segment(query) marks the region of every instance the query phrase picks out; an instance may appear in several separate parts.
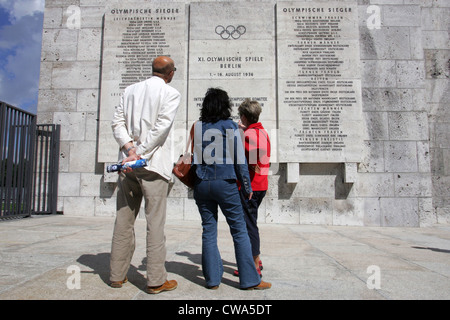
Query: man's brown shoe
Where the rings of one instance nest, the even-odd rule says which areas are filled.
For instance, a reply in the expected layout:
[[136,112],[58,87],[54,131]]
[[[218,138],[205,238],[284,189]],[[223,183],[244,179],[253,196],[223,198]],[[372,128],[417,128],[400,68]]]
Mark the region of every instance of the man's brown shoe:
[[171,291],[177,288],[177,281],[175,280],[166,280],[166,281],[163,285],[155,287],[153,287],[147,286],[146,291],[150,294],[157,294],[163,291]]
[[246,288],[243,290],[263,290],[271,288],[271,283],[262,281],[261,282],[259,285],[252,287]]
[[219,287],[219,285],[215,286],[206,286],[207,289],[213,290],[217,290]]
[[112,281],[110,284],[111,287],[114,288],[121,288],[124,283],[128,282],[128,280],[126,276],[125,279],[122,281]]

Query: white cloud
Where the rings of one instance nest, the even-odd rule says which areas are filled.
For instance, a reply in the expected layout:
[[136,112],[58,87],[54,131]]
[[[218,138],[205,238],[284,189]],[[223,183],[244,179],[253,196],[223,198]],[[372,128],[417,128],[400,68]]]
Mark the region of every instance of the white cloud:
[[[7,80],[3,76],[0,91],[0,96],[5,97],[6,101],[15,106],[22,108],[28,107],[34,103],[36,103],[39,79],[39,59],[36,59],[36,52],[40,52],[40,45],[33,43],[28,46],[17,49],[14,55],[8,56],[5,70],[9,76]],[[32,108],[36,108],[35,104]]]
[[0,7],[4,8],[10,15],[9,18],[10,24],[3,25],[0,29],[0,100],[35,113],[37,102],[39,78],[41,46],[44,0],[0,0]]
[[11,22],[14,22],[25,16],[32,15],[36,12],[43,12],[45,5],[45,0],[0,0],[0,7],[2,7],[9,12]]

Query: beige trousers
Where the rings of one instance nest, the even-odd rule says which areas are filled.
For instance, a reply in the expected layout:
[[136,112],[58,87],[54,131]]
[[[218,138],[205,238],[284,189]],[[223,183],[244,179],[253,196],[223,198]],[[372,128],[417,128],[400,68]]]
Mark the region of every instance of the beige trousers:
[[140,168],[126,174],[120,173],[119,177],[117,197],[117,211],[112,242],[110,268],[110,281],[122,281],[126,276],[135,248],[135,243],[134,224],[140,208],[142,198],[144,198],[145,204],[145,213],[147,224],[147,286],[159,286],[166,282],[167,274],[165,267],[166,252],[164,228],[166,217],[166,207],[169,182],[156,173]]

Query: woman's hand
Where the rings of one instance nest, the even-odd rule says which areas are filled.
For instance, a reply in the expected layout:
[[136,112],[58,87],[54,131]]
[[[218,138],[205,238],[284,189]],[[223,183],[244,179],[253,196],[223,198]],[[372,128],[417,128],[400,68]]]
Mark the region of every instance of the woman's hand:
[[238,128],[244,130],[248,127],[247,126],[246,127],[240,119],[238,123]]

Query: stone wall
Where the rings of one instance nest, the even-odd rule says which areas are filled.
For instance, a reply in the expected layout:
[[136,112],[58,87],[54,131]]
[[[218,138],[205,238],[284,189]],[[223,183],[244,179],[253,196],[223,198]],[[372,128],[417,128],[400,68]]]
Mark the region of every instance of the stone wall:
[[[259,219],[261,223],[315,224],[384,226],[421,226],[450,222],[450,197],[449,62],[450,56],[449,33],[450,2],[443,0],[358,0],[361,86],[363,119],[365,124],[363,153],[352,183],[346,182],[345,164],[341,163],[300,163],[296,169],[299,173],[298,183],[287,183],[287,175],[293,164],[273,163],[268,193],[261,207]],[[104,173],[104,164],[97,161],[99,138],[99,108],[103,23],[106,6],[120,1],[96,0],[47,0],[44,18],[38,114],[38,123],[62,124],[58,202],[58,209],[68,215],[115,216],[115,198],[116,186]],[[191,193],[177,181],[172,187],[169,196],[168,219],[200,219]],[[253,1],[256,7],[261,5],[275,7],[277,1]]]

